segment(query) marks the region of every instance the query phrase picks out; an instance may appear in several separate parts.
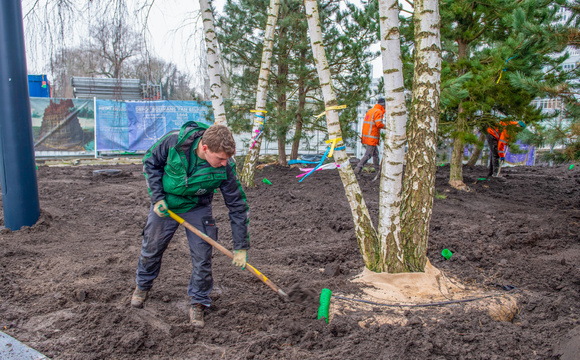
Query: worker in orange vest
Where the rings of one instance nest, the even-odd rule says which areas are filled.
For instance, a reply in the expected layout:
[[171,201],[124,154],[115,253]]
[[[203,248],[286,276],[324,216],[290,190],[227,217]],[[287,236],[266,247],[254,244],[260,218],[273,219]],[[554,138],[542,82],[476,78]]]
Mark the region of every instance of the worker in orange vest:
[[500,121],[501,133],[498,128],[492,127],[487,128],[487,139],[490,150],[490,159],[488,176],[499,177],[500,163],[504,164],[507,148],[507,144],[509,140],[509,136],[506,128],[510,125],[518,126],[522,128],[526,127],[525,123],[521,121],[512,121],[508,122]]
[[380,138],[380,129],[385,126],[382,121],[385,111],[385,98],[379,98],[376,105],[366,113],[363,123],[361,139],[362,143],[367,147],[364,155],[356,166],[355,171],[356,174],[360,173],[366,162],[372,157],[375,167],[379,167],[379,155],[378,146]]

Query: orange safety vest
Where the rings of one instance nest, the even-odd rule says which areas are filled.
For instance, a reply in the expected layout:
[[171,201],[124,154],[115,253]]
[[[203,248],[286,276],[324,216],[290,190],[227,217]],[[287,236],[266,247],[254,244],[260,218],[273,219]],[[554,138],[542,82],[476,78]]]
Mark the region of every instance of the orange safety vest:
[[507,142],[509,141],[509,137],[506,128],[508,125],[518,125],[518,122],[514,121],[511,121],[508,123],[501,121],[500,124],[503,130],[500,134],[497,128],[490,127],[487,129],[488,133],[495,137],[498,141],[498,153],[500,158],[505,158],[506,152]]
[[379,143],[379,139],[380,129],[385,126],[382,121],[383,116],[385,112],[384,107],[379,104],[377,104],[367,112],[364,119],[363,123],[361,140],[363,144],[373,146],[377,146]]

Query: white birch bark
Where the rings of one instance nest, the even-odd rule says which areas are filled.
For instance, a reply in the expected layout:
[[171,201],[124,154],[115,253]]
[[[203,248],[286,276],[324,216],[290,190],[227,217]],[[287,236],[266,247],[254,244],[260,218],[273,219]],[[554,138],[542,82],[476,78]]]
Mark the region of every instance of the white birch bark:
[[[267,113],[265,113],[266,105],[268,84],[270,72],[274,33],[279,12],[280,3],[279,0],[271,0],[269,7],[268,18],[266,26],[260,72],[258,82],[255,110],[258,110],[254,114],[260,116],[253,116],[252,140],[250,141],[249,148],[240,177],[243,184],[247,186],[255,186],[254,178],[255,174],[255,165],[258,159],[263,136],[256,137],[260,129],[264,125],[259,122],[265,122],[267,118]],[[258,117],[263,116],[264,118]]]
[[408,148],[403,188],[404,197],[402,207],[401,217],[405,251],[404,259],[406,270],[412,272],[423,271],[427,260],[426,256],[430,222],[433,204],[436,164],[437,131],[439,116],[441,65],[440,21],[438,0],[415,0],[414,24],[415,28],[415,60],[413,86],[413,107],[411,111],[411,118],[408,128]]
[[[382,271],[383,265],[378,253],[378,236],[372,224],[367,207],[364,201],[361,190],[345,150],[334,151],[334,161],[340,165],[338,170],[343,183],[346,196],[351,208],[357,239],[366,267],[374,271]],[[335,92],[332,83],[330,71],[325,51],[319,17],[317,0],[304,0],[311,43],[312,48],[324,99],[326,110],[327,127],[330,140],[342,137],[342,132],[340,127],[338,111],[329,109],[338,105]],[[341,140],[336,147],[345,145]]]
[[381,257],[386,261],[386,271],[391,273],[404,271],[403,250],[401,239],[400,214],[403,166],[405,158],[407,111],[405,102],[403,76],[403,65],[401,57],[399,25],[399,11],[398,0],[379,0],[380,35],[385,94],[385,140],[383,146],[383,158],[380,183],[379,212],[379,225],[378,230],[379,236]]
[[209,4],[209,0],[199,0],[204,30],[209,73],[210,86],[212,106],[215,120],[215,124],[227,125],[226,115],[224,106],[221,82],[221,74],[222,72],[218,54],[218,49],[217,38],[214,25],[214,18]]

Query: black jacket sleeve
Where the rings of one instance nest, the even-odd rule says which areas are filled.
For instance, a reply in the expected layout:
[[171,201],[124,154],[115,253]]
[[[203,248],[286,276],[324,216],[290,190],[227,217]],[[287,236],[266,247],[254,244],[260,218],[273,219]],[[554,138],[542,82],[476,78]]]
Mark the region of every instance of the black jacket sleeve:
[[164,170],[167,160],[169,149],[177,144],[179,131],[175,131],[167,134],[162,138],[148,150],[143,159],[143,169],[151,199],[151,203],[154,204],[158,201],[165,199],[165,193],[163,189],[162,178],[164,174]]
[[225,201],[226,206],[229,210],[229,214],[232,231],[233,247],[236,250],[250,248],[248,226],[249,228],[249,207],[247,203],[246,196],[236,174],[235,168],[235,164],[231,158],[226,166],[227,178],[220,186],[220,190]]

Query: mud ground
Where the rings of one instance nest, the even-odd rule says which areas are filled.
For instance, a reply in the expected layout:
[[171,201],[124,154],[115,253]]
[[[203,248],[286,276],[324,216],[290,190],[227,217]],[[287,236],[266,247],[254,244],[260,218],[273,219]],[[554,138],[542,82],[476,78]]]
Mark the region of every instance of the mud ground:
[[[38,167],[41,218],[35,226],[12,232],[6,229],[0,231],[0,326],[2,330],[53,359],[517,359],[565,359],[578,345],[580,298],[580,171],[566,166],[505,168],[506,181],[476,180],[487,174],[483,167],[465,168],[464,177],[472,192],[458,192],[447,185],[448,167],[438,167],[435,198],[428,255],[434,266],[466,286],[490,293],[511,291],[517,299],[517,312],[511,321],[494,321],[485,309],[461,303],[435,307],[405,308],[365,305],[333,299],[332,304],[337,313],[329,324],[316,319],[316,307],[283,302],[273,291],[251,275],[232,266],[229,259],[214,251],[214,276],[213,305],[206,315],[206,327],[201,330],[188,326],[188,298],[186,292],[191,267],[184,233],[181,229],[165,253],[162,269],[144,309],[132,309],[129,304],[149,201],[140,165],[106,166],[123,171],[119,176],[93,176],[93,171],[103,166]],[[300,171],[270,165],[257,173],[258,187],[246,190],[251,210],[251,246],[248,261],[283,289],[298,285],[311,289],[330,288],[334,293],[352,297],[362,296],[361,285],[349,282],[364,269],[355,237],[349,208],[336,170],[318,171],[300,184],[295,177]],[[372,182],[373,174],[363,173],[359,179],[375,223],[378,216],[378,182]],[[220,226],[220,243],[232,247],[226,207],[218,193],[214,202],[214,214]],[[455,253],[448,262],[440,254],[444,247]],[[375,321],[383,316],[399,319],[392,323]],[[273,185],[261,182],[266,177]]]

